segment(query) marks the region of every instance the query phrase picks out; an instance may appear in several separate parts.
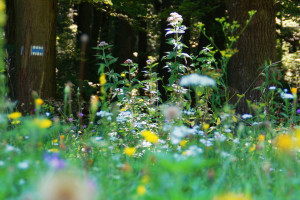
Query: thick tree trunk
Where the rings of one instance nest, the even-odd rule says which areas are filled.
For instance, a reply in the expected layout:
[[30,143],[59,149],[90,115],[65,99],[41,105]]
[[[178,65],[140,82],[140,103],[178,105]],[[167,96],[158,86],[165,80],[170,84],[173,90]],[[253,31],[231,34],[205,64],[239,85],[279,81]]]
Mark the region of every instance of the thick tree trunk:
[[24,103],[24,110],[30,108],[30,104],[32,101],[32,92],[35,91],[43,98],[54,97],[56,89],[55,76],[55,67],[56,29],[57,7],[57,0],[14,0],[16,25],[15,37],[16,57],[16,80],[15,91],[17,99],[20,103]]
[[237,108],[237,112],[247,112],[248,110],[246,99],[253,101],[258,101],[261,95],[257,90],[253,91],[252,89],[262,83],[263,81],[262,77],[258,77],[259,75],[258,68],[263,65],[264,65],[265,61],[275,61],[276,52],[275,5],[273,0],[242,0],[244,1],[236,0],[227,0],[226,2],[228,9],[230,19],[238,21],[243,26],[248,18],[248,11],[253,10],[257,10],[257,11],[249,25],[241,36],[236,44],[236,48],[240,51],[232,57],[229,64],[228,73],[229,86],[235,91],[241,94],[245,93],[245,98],[240,103]]

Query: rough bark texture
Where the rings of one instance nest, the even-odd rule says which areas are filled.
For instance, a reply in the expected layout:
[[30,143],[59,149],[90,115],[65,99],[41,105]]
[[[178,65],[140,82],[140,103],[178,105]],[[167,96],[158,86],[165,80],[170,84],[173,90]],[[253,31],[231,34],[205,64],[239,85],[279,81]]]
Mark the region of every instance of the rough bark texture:
[[[36,91],[43,98],[54,97],[56,89],[55,76],[55,62],[56,32],[57,0],[14,0],[16,25],[15,30],[15,34],[16,74],[15,84],[14,86],[16,97],[19,103],[24,103],[24,109],[27,110],[30,106],[30,102],[32,102],[32,91]],[[42,46],[44,50],[43,56],[31,55],[31,46]]]
[[258,68],[263,65],[264,65],[265,61],[275,61],[276,52],[275,7],[273,0],[242,0],[244,1],[236,0],[227,0],[226,2],[230,19],[235,20],[243,26],[248,18],[248,11],[253,10],[257,10],[257,11],[249,25],[241,36],[236,44],[236,48],[240,51],[232,57],[229,64],[228,73],[229,86],[236,92],[240,94],[245,93],[245,97],[240,103],[237,108],[237,112],[247,112],[248,110],[247,104],[245,98],[253,101],[258,101],[261,94],[256,90],[252,91],[253,88],[259,85],[263,82],[263,78],[258,78],[259,74]]

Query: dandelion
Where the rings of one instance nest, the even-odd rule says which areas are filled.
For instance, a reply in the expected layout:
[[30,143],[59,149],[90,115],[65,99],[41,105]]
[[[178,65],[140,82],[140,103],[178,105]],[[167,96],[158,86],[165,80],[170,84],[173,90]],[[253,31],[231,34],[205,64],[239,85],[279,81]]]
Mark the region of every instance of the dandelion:
[[8,115],[9,120],[10,119],[14,119],[13,120],[20,118],[22,115],[22,113],[18,112],[14,112]]
[[127,147],[124,149],[124,153],[129,156],[131,157],[132,156],[136,153],[136,148],[134,147]]
[[265,139],[265,135],[261,135],[261,133],[258,137],[258,141],[261,142],[263,142]]
[[211,87],[216,85],[216,81],[213,79],[207,76],[201,75],[195,73],[193,74],[192,74],[182,77],[179,83],[180,86],[185,86],[183,87],[192,86],[197,86],[204,87],[209,86]]
[[291,92],[293,95],[297,95],[297,88],[293,88],[295,87],[291,88]]
[[34,119],[34,125],[35,123],[38,127],[43,129],[44,128],[48,128],[52,125],[52,121],[48,119]]
[[203,123],[202,127],[204,131],[208,130],[210,126],[209,124]]
[[148,130],[145,130],[141,132],[141,134],[145,139],[147,141],[153,143],[157,143],[159,139],[159,137],[155,134],[152,132]]
[[141,185],[137,187],[137,194],[142,196],[146,194],[146,189],[144,185]]
[[41,106],[44,102],[41,98],[37,98],[36,100],[35,98],[35,104],[39,106]]
[[183,147],[187,144],[188,141],[187,140],[183,140],[181,141],[180,141],[179,145]]
[[294,141],[294,140],[292,136],[288,134],[280,134],[276,137],[275,142],[275,146],[280,150],[284,151],[288,151],[293,150],[294,146],[295,148]]

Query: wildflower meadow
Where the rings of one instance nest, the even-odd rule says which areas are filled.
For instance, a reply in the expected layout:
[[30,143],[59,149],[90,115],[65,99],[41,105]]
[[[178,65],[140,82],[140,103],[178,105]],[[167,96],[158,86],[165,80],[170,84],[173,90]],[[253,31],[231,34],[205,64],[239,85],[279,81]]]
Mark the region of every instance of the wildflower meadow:
[[[172,10],[164,20],[168,25],[163,34],[169,49],[162,59],[165,64],[162,68],[170,74],[166,83],[163,75],[157,71],[160,61],[156,56],[147,56],[145,67],[141,68],[135,59],[129,58],[118,63],[120,72],[113,67],[120,61],[114,55],[112,49],[114,45],[106,41],[101,41],[92,49],[96,52],[97,80],[92,85],[89,95],[83,95],[86,89],[85,82],[65,82],[62,88],[58,88],[61,100],[43,98],[38,91],[32,92],[31,106],[26,111],[20,101],[10,99],[9,78],[6,69],[4,45],[6,40],[1,39],[0,112],[0,200],[110,200],[114,199],[131,200],[145,199],[198,200],[223,200],[300,199],[300,122],[299,87],[283,84],[277,79],[276,63],[266,61],[258,70],[265,81],[252,90],[262,94],[258,101],[243,100],[246,92],[233,95],[227,70],[232,58],[238,51],[234,46],[256,15],[258,11],[252,10],[247,13],[244,25],[229,21],[225,18],[217,19],[227,41],[225,47],[218,47],[201,22],[193,27],[211,43],[200,49],[198,54],[189,53],[183,39],[190,27],[184,25],[184,16]],[[4,0],[0,0],[0,18],[6,18]],[[238,107],[241,102],[245,103],[247,111],[238,112]],[[79,57],[86,47],[86,37],[81,43]],[[78,59],[78,66],[85,67],[84,59]],[[4,22],[0,21],[0,33],[4,33]],[[45,51],[39,50],[40,54],[48,54],[45,46]],[[241,84],[247,80],[239,79]]]

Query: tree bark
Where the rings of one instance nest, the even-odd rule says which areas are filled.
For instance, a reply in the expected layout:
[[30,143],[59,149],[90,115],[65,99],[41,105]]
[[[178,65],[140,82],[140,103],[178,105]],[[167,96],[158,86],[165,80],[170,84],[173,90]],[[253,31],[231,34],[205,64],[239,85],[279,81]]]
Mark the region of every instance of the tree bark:
[[16,97],[19,103],[24,103],[24,109],[28,110],[32,101],[32,92],[37,91],[41,98],[49,98],[55,96],[56,87],[55,76],[56,32],[57,4],[57,0],[49,0],[45,1],[37,0],[14,0],[15,12],[15,19],[16,25],[15,30],[15,45],[16,49],[15,53],[16,57],[16,80],[15,91]]
[[264,81],[262,77],[259,77],[259,73],[258,68],[264,65],[265,61],[275,61],[276,55],[276,43],[275,4],[273,0],[242,0],[244,1],[236,0],[226,0],[230,20],[236,20],[243,27],[247,19],[249,18],[248,11],[253,10],[257,10],[257,12],[244,32],[238,40],[235,47],[240,51],[232,57],[229,63],[228,70],[228,75],[229,85],[233,90],[240,94],[245,94],[245,98],[240,102],[236,110],[241,113],[249,111],[246,101],[246,99],[253,101],[259,101],[261,94],[258,90],[253,91],[252,89],[258,86]]

